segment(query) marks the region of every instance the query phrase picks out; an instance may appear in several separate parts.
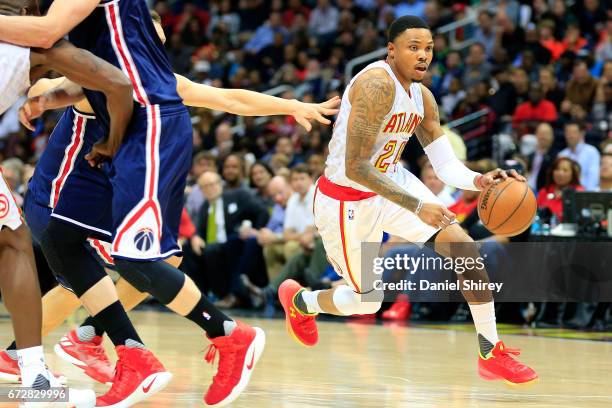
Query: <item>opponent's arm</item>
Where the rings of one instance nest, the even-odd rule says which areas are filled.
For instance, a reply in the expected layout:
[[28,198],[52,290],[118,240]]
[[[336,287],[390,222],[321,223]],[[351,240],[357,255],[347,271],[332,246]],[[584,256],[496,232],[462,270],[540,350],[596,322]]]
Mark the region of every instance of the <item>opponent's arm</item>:
[[296,100],[289,100],[243,89],[230,89],[218,88],[196,83],[176,73],[177,83],[177,90],[185,105],[197,107],[204,107],[243,116],[291,115],[295,117],[296,121],[307,130],[311,129],[310,120],[316,120],[323,124],[330,124],[329,120],[322,115],[333,115],[338,112],[337,107],[340,102],[339,98],[335,97],[321,104],[304,103]]
[[[133,110],[132,85],[128,78],[117,68],[87,51],[77,48],[63,39],[53,47],[45,52],[47,66],[65,76],[70,80],[88,89],[104,93],[107,101],[107,108],[111,119],[108,140],[96,146],[89,155],[92,161],[97,163],[105,158],[113,156],[120,147],[125,130],[131,118]],[[94,152],[94,157],[90,156]]]
[[[429,159],[436,174],[444,183],[461,189],[479,191],[491,185],[500,179],[505,179],[509,176],[504,171],[498,168],[483,175],[467,168],[456,156],[447,137],[441,127],[437,102],[429,89],[421,85],[424,109],[424,116],[423,120],[415,132],[418,139]],[[518,175],[514,169],[509,175],[521,181],[525,181],[524,177]]]
[[54,0],[45,16],[0,16],[0,40],[6,42],[27,47],[50,48],[90,14],[96,8],[100,0]]
[[28,99],[21,107],[19,113],[19,120],[25,127],[33,131],[34,129],[31,121],[41,116],[45,111],[49,110],[58,109],[73,105],[82,100],[84,96],[83,89],[80,85],[76,84],[64,77],[51,79],[43,78],[37,81],[30,89],[28,93]]
[[391,110],[395,96],[395,84],[389,75],[382,69],[373,69],[361,75],[354,83],[349,96],[351,103],[351,111],[348,121],[346,156],[345,160],[347,177],[377,193],[391,201],[415,213],[425,222],[435,227],[447,226],[454,217],[452,213],[442,206],[434,204],[424,204],[419,198],[412,195],[407,192],[389,178],[376,169],[370,160],[375,144],[376,139],[384,118]]

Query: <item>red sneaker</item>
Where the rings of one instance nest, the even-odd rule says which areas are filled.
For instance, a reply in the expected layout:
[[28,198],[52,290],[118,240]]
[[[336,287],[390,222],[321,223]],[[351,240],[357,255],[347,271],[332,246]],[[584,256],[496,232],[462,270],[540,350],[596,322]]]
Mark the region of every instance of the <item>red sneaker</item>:
[[[4,350],[0,352],[0,381],[10,383],[21,383],[21,373],[18,364],[17,360],[11,359],[9,355]],[[52,372],[52,373],[61,385],[67,385],[67,378],[63,374]]]
[[411,310],[411,305],[408,296],[404,294],[402,294],[397,297],[397,299],[389,309],[382,313],[382,318],[386,320],[405,320],[409,318]]
[[204,398],[205,405],[219,407],[227,405],[236,399],[247,386],[253,370],[265,347],[265,334],[261,328],[254,328],[237,321],[237,325],[230,335],[211,339],[212,343],[208,349],[205,359],[208,363],[214,363],[215,356],[219,351],[219,360],[217,372]]
[[162,389],[168,384],[172,377],[171,373],[165,370],[163,366],[150,351],[145,349],[122,346],[117,346],[116,350],[118,357],[112,386],[107,393],[97,398],[95,407],[127,408],[153,395]]
[[479,354],[478,366],[479,370],[479,374],[483,379],[490,380],[502,380],[507,384],[513,386],[527,385],[537,381],[538,377],[534,370],[520,362],[514,359],[511,355],[520,355],[520,349],[506,348],[502,341],[498,341],[494,348],[484,357]]
[[68,362],[83,370],[85,374],[98,382],[111,385],[113,377],[113,367],[108,358],[102,343],[102,338],[96,335],[91,342],[81,342],[78,338],[76,330],[72,330],[60,339],[59,343],[54,346],[54,350],[57,355]]
[[278,296],[286,316],[286,328],[290,335],[299,343],[305,346],[314,346],[318,341],[318,332],[315,319],[317,314],[304,314],[297,308],[294,302],[296,296],[300,293],[305,290],[299,283],[291,279],[287,279],[279,287],[278,292]]

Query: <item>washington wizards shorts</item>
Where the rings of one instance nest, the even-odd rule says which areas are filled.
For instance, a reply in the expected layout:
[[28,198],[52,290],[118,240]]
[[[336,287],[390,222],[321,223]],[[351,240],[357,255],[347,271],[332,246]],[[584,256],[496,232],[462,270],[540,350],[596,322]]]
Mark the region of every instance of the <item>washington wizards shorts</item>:
[[192,147],[192,129],[190,117],[186,108],[182,105],[164,106],[148,105],[136,110],[123,144],[113,160],[110,175],[113,193],[112,199],[113,235],[111,254],[114,258],[137,260],[160,260],[175,255],[180,256],[181,250],[177,241],[187,175],[191,165]]

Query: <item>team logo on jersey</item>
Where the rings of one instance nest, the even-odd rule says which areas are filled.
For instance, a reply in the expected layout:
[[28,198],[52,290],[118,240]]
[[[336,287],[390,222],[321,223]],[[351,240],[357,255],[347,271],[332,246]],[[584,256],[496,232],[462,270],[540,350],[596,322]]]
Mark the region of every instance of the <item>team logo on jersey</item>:
[[0,218],[3,218],[8,215],[10,207],[10,203],[6,195],[2,194],[0,194]]
[[353,220],[354,218],[354,209],[349,209],[348,212],[348,220]]
[[153,245],[155,239],[153,231],[151,228],[146,227],[139,230],[136,234],[134,238],[134,244],[139,251],[144,252],[148,251]]

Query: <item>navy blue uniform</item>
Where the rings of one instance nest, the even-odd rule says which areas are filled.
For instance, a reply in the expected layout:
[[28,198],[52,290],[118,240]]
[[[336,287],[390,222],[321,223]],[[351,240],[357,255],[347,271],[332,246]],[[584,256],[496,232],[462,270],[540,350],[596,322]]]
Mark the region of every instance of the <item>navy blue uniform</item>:
[[[192,132],[190,118],[176,90],[176,80],[152,22],[145,0],[101,2],[99,7],[69,34],[70,41],[78,47],[84,48],[120,68],[132,83],[134,89],[135,111],[119,151],[113,159],[109,176],[114,194],[105,200],[112,203],[112,257],[139,260],[158,260],[180,253],[177,238],[187,172],[190,166],[192,146]],[[83,211],[74,201],[100,198],[93,188],[86,187],[72,197],[62,195],[54,214],[77,220]],[[102,126],[108,134],[109,117],[104,96],[100,93],[86,90],[86,95]],[[103,225],[87,224],[100,230],[104,229]]]
[[[59,202],[60,194],[71,194],[83,185],[82,179],[93,180],[107,192],[112,195],[112,188],[105,170],[90,167],[84,157],[96,142],[105,136],[104,131],[92,115],[79,112],[71,108],[64,112],[53,131],[50,137],[46,148],[38,161],[34,174],[28,184],[28,191],[25,198],[24,207],[25,218],[35,240],[40,241],[41,234],[48,224],[53,210]],[[107,248],[93,236],[87,245],[88,249],[95,253],[104,266],[112,266],[113,262],[110,256],[110,248]],[[112,223],[112,216],[110,206],[103,207],[105,201],[98,203],[91,203],[90,213],[99,214],[106,219],[99,225],[106,223],[109,231]],[[63,219],[79,226],[85,225],[86,219]],[[71,289],[62,277],[58,277],[58,281],[65,287]],[[106,240],[110,240],[110,232],[107,232]]]

